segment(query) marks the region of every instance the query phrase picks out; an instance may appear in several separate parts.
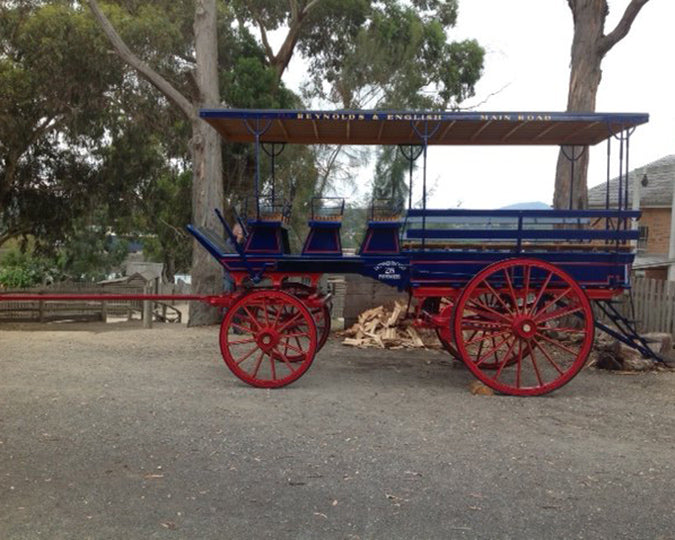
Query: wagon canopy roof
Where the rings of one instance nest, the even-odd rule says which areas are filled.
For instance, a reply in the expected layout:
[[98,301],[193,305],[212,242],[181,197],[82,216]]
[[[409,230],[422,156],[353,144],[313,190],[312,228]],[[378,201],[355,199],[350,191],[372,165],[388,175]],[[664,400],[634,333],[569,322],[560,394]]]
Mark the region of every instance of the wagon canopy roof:
[[433,145],[594,145],[617,133],[647,122],[650,115],[643,113],[488,112],[438,112],[342,110],[334,111],[224,109],[201,109],[200,116],[217,130],[225,140],[233,142],[254,142],[254,131],[261,132],[260,141],[267,142],[310,144],[380,145],[421,144],[424,131],[429,135],[428,144]]

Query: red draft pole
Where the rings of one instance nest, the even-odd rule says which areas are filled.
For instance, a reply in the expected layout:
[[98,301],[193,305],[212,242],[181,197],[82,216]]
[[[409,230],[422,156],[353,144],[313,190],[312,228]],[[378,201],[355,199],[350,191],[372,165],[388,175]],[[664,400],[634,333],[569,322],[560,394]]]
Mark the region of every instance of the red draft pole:
[[228,295],[212,295],[208,296],[190,295],[172,295],[150,294],[44,294],[0,293],[0,302],[41,301],[144,301],[200,301],[208,303],[212,305],[221,305],[226,306],[234,300]]

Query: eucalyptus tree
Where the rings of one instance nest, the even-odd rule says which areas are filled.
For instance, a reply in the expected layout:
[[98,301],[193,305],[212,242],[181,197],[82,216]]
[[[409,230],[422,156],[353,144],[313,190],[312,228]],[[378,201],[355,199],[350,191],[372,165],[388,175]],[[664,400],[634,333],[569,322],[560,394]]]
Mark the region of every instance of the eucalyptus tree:
[[[602,75],[601,64],[608,52],[619,42],[627,36],[634,21],[648,0],[630,0],[616,26],[610,31],[606,33],[605,24],[609,9],[608,0],[567,0],[573,18],[574,30],[571,52],[570,74],[567,107],[567,112],[593,112],[596,108],[596,98]],[[574,178],[571,180],[571,165],[561,148],[557,162],[554,197],[553,204],[555,208],[568,208],[570,203],[570,191],[573,185],[572,208],[586,208],[588,204],[587,193],[588,152],[583,153],[574,166]]]
[[[194,223],[214,228],[218,223],[210,208],[221,208],[223,200],[223,186],[220,178],[222,166],[220,139],[217,133],[199,118],[198,111],[200,106],[216,106],[220,104],[218,67],[217,16],[216,0],[197,0],[194,4],[192,24],[194,40],[181,40],[181,47],[167,55],[157,55],[156,43],[147,43],[133,51],[121,36],[96,0],[88,0],[88,5],[106,36],[121,59],[153,86],[182,113],[190,124],[192,137],[190,142],[193,177],[191,197]],[[171,36],[173,32],[182,37],[187,33],[186,17],[170,17],[176,12],[183,14],[189,3],[184,1],[147,3],[121,2],[128,11],[109,6],[112,13],[123,19],[131,13],[139,15],[136,20],[145,21],[157,30],[162,22],[161,30]],[[197,243],[193,242],[191,274],[194,294],[215,294],[222,289],[222,269]],[[190,324],[208,324],[217,320],[217,310],[201,303],[193,303],[190,312]],[[170,80],[173,74],[177,74],[177,81]],[[143,17],[149,11],[153,17]]]
[[[223,188],[220,179],[221,167],[226,173],[227,193],[240,193],[241,182],[250,176],[251,164],[246,151],[232,146],[227,152],[240,153],[240,158],[220,165],[219,139],[213,130],[198,120],[197,111],[200,106],[230,105],[252,106],[248,91],[236,93],[237,80],[268,81],[273,85],[266,99],[253,100],[260,106],[288,106],[289,96],[284,92],[282,78],[294,53],[299,51],[310,59],[310,73],[317,80],[325,79],[329,85],[351,84],[351,95],[381,86],[389,100],[414,88],[437,92],[446,106],[460,93],[457,88],[473,84],[469,72],[447,60],[470,57],[482,59],[482,50],[475,44],[445,46],[444,31],[456,16],[457,0],[415,0],[411,3],[393,0],[376,1],[358,0],[291,0],[287,3],[258,0],[237,0],[217,7],[215,0],[196,0],[190,25],[185,21],[190,2],[161,0],[150,3],[122,0],[102,6],[95,0],[88,0],[88,4],[117,53],[137,74],[156,88],[190,123],[193,172],[192,200],[193,220],[200,225],[216,226],[210,209],[223,203]],[[183,38],[176,50],[161,50],[149,39],[135,45],[120,32],[126,20],[143,14],[145,9],[157,14],[149,19]],[[197,247],[193,250],[192,271],[195,292],[206,295],[220,289],[220,271],[203,251]],[[403,25],[402,36],[409,32],[412,45],[402,47],[405,56],[388,62],[381,53],[375,58],[382,63],[358,64],[360,46],[372,43],[372,33],[380,35],[379,45],[390,46],[400,38],[397,27]],[[234,27],[241,33],[252,27],[256,28],[264,62],[256,55],[235,57],[227,39]],[[214,322],[216,314],[200,304],[191,313],[191,324]],[[294,176],[304,170],[305,178],[313,173],[288,160],[291,187],[306,187],[311,181],[300,182]],[[224,56],[236,67],[234,76],[219,77],[218,70]],[[269,34],[281,28],[283,32],[281,46],[274,52]],[[178,24],[171,19],[174,12],[180,12],[182,23]],[[367,77],[357,76],[358,69],[366,69]],[[334,73],[354,77],[336,80]],[[388,78],[386,72],[393,69],[395,78]],[[386,18],[391,11],[395,18]],[[374,46],[369,54],[378,52]]]
[[[483,69],[484,51],[476,40],[468,39],[457,41],[451,40],[452,28],[456,25],[459,7],[458,0],[422,0],[410,2],[391,0],[372,2],[351,0],[345,3],[334,1],[316,9],[311,16],[325,19],[339,38],[317,26],[308,25],[308,34],[299,40],[299,48],[309,60],[312,81],[306,95],[347,108],[364,108],[456,110],[465,99],[472,96]],[[393,198],[395,205],[402,206],[407,195],[406,178],[409,164],[401,154],[390,148],[378,150],[372,196],[379,198]],[[334,150],[328,150],[329,160],[334,160]]]

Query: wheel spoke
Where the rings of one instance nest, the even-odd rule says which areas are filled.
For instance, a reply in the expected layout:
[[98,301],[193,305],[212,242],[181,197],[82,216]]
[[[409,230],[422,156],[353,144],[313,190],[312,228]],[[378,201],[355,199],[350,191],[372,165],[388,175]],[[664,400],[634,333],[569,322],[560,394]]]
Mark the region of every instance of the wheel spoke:
[[529,342],[528,343],[529,355],[540,387],[544,385],[544,383],[541,376],[539,368],[537,364],[534,352],[534,348],[531,346]]
[[[474,365],[478,366],[483,363],[486,358],[497,351],[502,345],[508,341],[508,336],[502,340],[499,344],[499,345],[494,346],[494,336],[493,339],[493,348],[486,352],[484,356],[478,358]],[[495,353],[495,358],[497,358],[496,355]]]
[[305,351],[303,349],[290,344],[288,341],[285,341],[285,347],[289,348],[300,353],[304,355],[305,353]]
[[264,351],[260,351],[260,354],[256,361],[256,363],[252,375],[255,379],[256,378],[262,362],[262,360],[265,354]]
[[483,335],[482,337],[473,339],[474,340],[469,340],[465,341],[466,346],[481,342],[487,339],[493,339],[494,341],[494,338],[500,337],[505,334],[510,333],[510,330],[505,330],[503,331],[495,334]]
[[294,322],[302,316],[302,314],[299,310],[293,317],[284,323],[281,327],[277,327],[277,331],[281,333],[282,332],[292,323]]
[[243,357],[235,361],[238,366],[240,365],[247,359],[256,351],[259,350],[257,346],[249,350],[249,352]]
[[510,322],[509,318],[503,314],[496,311],[490,307],[480,302],[476,299],[471,299],[472,304],[467,303],[467,307],[464,309],[474,312],[477,316],[481,316],[481,314],[485,313],[485,317],[492,320],[496,317],[503,320],[506,323]]
[[551,313],[546,316],[541,315],[537,318],[534,319],[537,323],[541,323],[560,318],[577,312],[583,309],[580,305],[576,306],[568,306],[559,309]]
[[546,304],[541,308],[534,313],[533,314],[536,319],[536,314],[539,313],[545,312],[548,308],[556,304],[565,296],[570,292],[572,292],[572,288],[568,288],[561,293],[552,300]]
[[309,337],[310,334],[307,332],[303,332],[301,333],[284,333],[284,337],[296,337],[294,338],[301,337]]
[[291,373],[295,373],[296,369],[293,367],[293,363],[291,363],[288,359],[286,354],[281,354],[281,353],[276,346],[274,349],[280,355],[281,359],[290,371]]
[[283,306],[276,308],[276,315],[272,324],[273,328],[277,326],[282,313],[285,307]]
[[552,345],[572,355],[577,356],[578,351],[573,350],[566,346],[562,344],[558,341],[547,336],[543,334],[538,333],[536,337],[540,337]]
[[240,329],[241,330],[249,334],[253,334],[255,332],[252,328],[248,327],[232,322],[231,327]]
[[553,331],[559,333],[570,333],[575,334],[582,333],[586,333],[586,330],[583,328],[575,328],[553,327],[543,327],[538,331]]
[[242,308],[248,316],[249,320],[255,323],[255,326],[260,330],[261,326],[258,322],[256,317],[252,314],[251,313],[247,306],[242,306]]
[[543,346],[543,344],[536,342],[537,347],[542,353],[548,361],[558,372],[561,376],[564,373],[557,364],[551,357],[548,352],[547,352]]
[[514,288],[513,287],[511,279],[508,272],[508,268],[504,268],[503,270],[506,280],[513,302],[513,304],[516,314],[520,312],[518,308],[518,303]]
[[270,365],[271,374],[272,380],[277,380],[276,371],[276,359],[271,355],[269,355]]
[[522,347],[522,340],[518,340],[518,349],[516,365],[516,387],[519,388],[521,387],[521,381]]
[[268,305],[266,300],[264,298],[262,301],[264,314],[265,320],[266,325],[268,326],[270,325],[268,313]]
[[527,308],[527,299],[529,295],[529,291],[531,274],[531,266],[528,264],[523,267],[525,268],[523,282],[524,280],[524,291],[523,304],[523,308],[522,313],[528,313]]
[[251,338],[249,339],[245,339],[234,341],[228,341],[229,345],[239,345],[248,343],[252,343],[256,341],[255,338]]
[[540,288],[536,298],[534,302],[533,301],[533,306],[529,314],[532,315],[535,313],[536,307],[541,299],[553,276],[553,272],[549,270],[548,275],[543,284]]
[[[514,341],[510,345],[507,351],[499,365],[499,367],[493,379],[497,380],[510,359],[511,352],[512,352],[516,342],[515,338]],[[508,337],[505,341],[506,342],[508,341]]]
[[464,321],[462,327],[462,331],[471,331],[475,332],[482,331],[498,331],[502,329],[507,329],[511,326],[502,323],[498,323],[491,321],[482,321],[477,319],[475,320],[470,320]]
[[[487,280],[484,280],[484,284],[490,291],[495,298],[501,303],[505,310],[507,310],[510,314],[514,314],[511,308],[502,300],[501,296],[490,284]],[[497,313],[496,310],[495,313]]]

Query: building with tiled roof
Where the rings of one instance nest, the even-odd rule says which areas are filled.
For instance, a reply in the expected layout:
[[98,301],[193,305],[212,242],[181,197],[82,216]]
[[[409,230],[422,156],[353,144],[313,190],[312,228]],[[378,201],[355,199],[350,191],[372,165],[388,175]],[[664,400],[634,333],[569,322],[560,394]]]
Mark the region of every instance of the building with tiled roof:
[[[639,222],[640,238],[638,245],[638,254],[634,266],[635,270],[641,270],[649,277],[666,279],[668,266],[675,263],[675,261],[670,261],[668,255],[670,243],[670,237],[673,191],[675,184],[675,155],[670,155],[630,171],[628,177],[628,209],[633,207],[633,193],[636,180],[640,181],[639,196],[639,207],[642,212],[642,216]],[[589,208],[599,209],[606,207],[607,181],[588,190]],[[609,181],[610,208],[616,208],[618,204],[619,182],[618,176]]]

